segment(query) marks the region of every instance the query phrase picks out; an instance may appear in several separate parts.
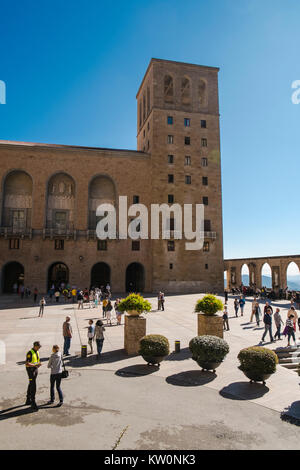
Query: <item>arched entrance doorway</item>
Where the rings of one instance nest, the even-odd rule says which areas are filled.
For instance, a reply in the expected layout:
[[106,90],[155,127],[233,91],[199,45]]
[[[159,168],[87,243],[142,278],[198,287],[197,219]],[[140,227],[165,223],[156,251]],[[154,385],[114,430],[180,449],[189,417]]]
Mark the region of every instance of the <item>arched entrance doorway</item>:
[[58,262],[53,264],[49,267],[48,274],[48,289],[50,289],[54,284],[55,288],[56,288],[60,287],[61,283],[68,284],[69,280],[69,270],[66,264]]
[[108,264],[103,262],[100,262],[95,264],[92,268],[91,273],[91,287],[99,287],[104,286],[105,288],[108,282],[110,285],[110,268]]
[[129,265],[126,270],[126,291],[129,292],[143,292],[145,285],[145,279],[144,268],[142,264],[135,262]]
[[24,269],[23,265],[17,262],[10,262],[4,266],[2,273],[3,278],[2,287],[3,293],[11,293],[15,292],[14,286],[18,285],[17,286],[17,289],[20,285],[24,284]]

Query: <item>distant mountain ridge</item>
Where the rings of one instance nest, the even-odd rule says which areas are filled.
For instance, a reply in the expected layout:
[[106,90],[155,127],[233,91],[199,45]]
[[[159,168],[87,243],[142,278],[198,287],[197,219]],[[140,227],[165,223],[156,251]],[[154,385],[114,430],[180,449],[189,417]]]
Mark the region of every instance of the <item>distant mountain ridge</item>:
[[[289,276],[288,281],[287,279],[288,286],[290,290],[300,290],[300,275],[297,275],[293,276]],[[268,276],[263,275],[262,278],[262,284],[264,287],[271,288],[272,286],[272,278]],[[243,273],[242,277],[242,281],[245,286],[249,286],[249,275]]]

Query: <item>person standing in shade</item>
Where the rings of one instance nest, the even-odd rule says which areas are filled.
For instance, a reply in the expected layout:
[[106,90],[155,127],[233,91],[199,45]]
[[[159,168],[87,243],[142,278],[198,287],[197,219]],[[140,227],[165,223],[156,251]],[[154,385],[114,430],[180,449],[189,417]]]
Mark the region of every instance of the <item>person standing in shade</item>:
[[51,369],[50,380],[50,400],[48,404],[53,404],[55,397],[54,387],[55,385],[59,396],[59,406],[63,405],[63,395],[62,391],[60,387],[62,376],[62,368],[63,362],[61,353],[59,349],[60,349],[58,345],[54,345],[52,349],[52,353],[49,360],[47,367]]
[[56,300],[57,304],[59,301],[60,295],[60,291],[58,290],[56,290],[55,295],[54,293]]
[[37,411],[38,409],[35,399],[36,393],[36,382],[38,374],[38,370],[41,365],[39,353],[39,349],[42,347],[39,341],[33,342],[33,348],[27,352],[25,365],[27,374],[29,379],[29,382],[27,390],[27,394],[26,405],[30,405],[33,410]]
[[235,297],[234,304],[235,316],[238,317],[239,303],[238,299],[236,298]]
[[231,329],[229,328],[228,313],[227,307],[225,304],[223,314],[223,326],[224,330],[230,331],[229,330]]
[[96,322],[95,329],[95,337],[97,348],[97,358],[100,359],[103,346],[104,338],[104,334],[102,333],[106,330],[105,329],[101,320],[99,320]]
[[284,323],[281,317],[280,313],[280,309],[278,308],[276,308],[276,310],[274,314],[274,322],[275,324],[277,329],[275,334],[274,336],[274,340],[277,336],[280,341],[281,337],[281,325],[285,324]]
[[241,312],[241,316],[243,316],[244,309],[245,303],[245,299],[243,295],[241,295],[239,300],[239,304]]
[[63,328],[64,346],[63,353],[65,356],[69,356],[70,355],[69,351],[71,343],[72,333],[72,327],[70,323],[70,319],[71,320],[69,316],[67,316],[65,321],[63,324]]
[[34,288],[34,303],[36,303],[38,294],[38,289],[36,288]]
[[269,333],[271,342],[275,342],[274,341],[272,334],[272,322],[271,311],[269,307],[264,315],[264,319],[265,329],[261,342],[264,342],[265,337],[267,333],[268,331]]
[[228,300],[228,293],[227,289],[225,289],[224,294],[225,300],[225,304],[227,304]]
[[44,297],[43,296],[39,303],[40,307],[39,313],[39,317],[43,317],[44,309],[44,308],[46,304],[46,302]]

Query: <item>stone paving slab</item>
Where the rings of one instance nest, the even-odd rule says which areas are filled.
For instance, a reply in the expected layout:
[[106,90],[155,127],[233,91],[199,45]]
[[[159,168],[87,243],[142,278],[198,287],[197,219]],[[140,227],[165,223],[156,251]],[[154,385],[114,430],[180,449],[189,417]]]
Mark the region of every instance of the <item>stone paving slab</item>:
[[[258,344],[263,330],[255,328],[255,324],[249,325],[251,298],[246,304],[244,317],[235,318],[230,318],[230,331],[224,334],[230,346],[230,352],[215,374],[202,372],[197,364],[191,359],[188,347],[190,339],[197,335],[197,316],[193,312],[194,305],[200,295],[191,295],[166,297],[165,312],[153,311],[147,315],[147,334],[156,333],[163,334],[169,338],[172,354],[162,363],[160,368],[149,368],[140,356],[127,356],[123,349],[123,326],[106,326],[102,362],[98,363],[92,355],[84,359],[75,356],[80,353],[80,339],[86,343],[88,318],[101,318],[101,309],[85,309],[79,311],[71,305],[47,305],[43,319],[38,317],[38,307],[27,306],[23,308],[2,308],[0,312],[0,340],[5,341],[7,349],[7,361],[5,365],[0,365],[0,372],[3,378],[5,373],[14,374],[10,385],[14,390],[23,391],[26,380],[23,362],[27,351],[35,339],[42,342],[41,357],[45,359],[49,356],[53,343],[62,344],[62,324],[66,315],[70,315],[74,335],[72,340],[70,364],[70,378],[65,383],[66,388],[74,384],[74,388],[69,392],[73,400],[78,400],[77,392],[84,386],[78,378],[88,376],[88,380],[103,387],[104,383],[101,377],[105,377],[107,399],[105,408],[109,409],[109,395],[113,391],[107,389],[109,385],[117,384],[118,390],[113,392],[111,404],[117,400],[117,393],[121,394],[126,403],[122,408],[122,415],[134,413],[134,405],[139,410],[135,425],[144,437],[139,444],[129,437],[132,431],[128,431],[128,442],[124,436],[125,445],[142,446],[152,445],[154,437],[146,433],[148,428],[140,423],[142,416],[149,425],[149,410],[143,415],[143,406],[135,390],[136,384],[144,384],[152,388],[149,396],[143,388],[139,391],[147,402],[155,382],[158,394],[160,388],[167,397],[177,397],[181,404],[189,403],[191,393],[194,401],[197,393],[205,394],[205,400],[211,394],[220,405],[218,412],[225,405],[223,424],[236,420],[237,430],[241,423],[238,418],[225,416],[230,403],[243,415],[248,405],[255,406],[256,414],[271,412],[278,416],[279,426],[283,425],[279,413],[285,411],[291,416],[300,420],[299,377],[295,372],[279,366],[277,371],[268,381],[266,386],[259,384],[250,384],[248,380],[238,368],[237,354],[242,348]],[[186,407],[178,409],[175,398],[174,403],[170,404],[177,426],[170,435],[169,442],[176,442],[182,430],[181,426],[190,426],[184,419]],[[109,434],[109,439],[101,437],[104,447],[110,445],[119,432],[127,426],[126,421],[118,417],[115,431]],[[46,392],[49,372],[44,364],[41,368],[40,380],[44,388],[39,389],[41,394]],[[93,412],[84,412],[80,419],[86,423],[94,421]],[[174,353],[174,340],[181,340],[181,351],[178,355]],[[282,307],[282,316],[285,321],[287,302],[275,302]],[[92,397],[87,394],[85,399],[91,408],[95,405]],[[286,340],[265,346],[274,348],[286,344]],[[229,313],[231,317],[233,313],[233,298],[229,299]],[[74,448],[79,445],[79,435],[80,423],[78,423],[78,439],[74,441]],[[200,423],[192,421],[191,428],[185,431],[192,433],[192,428]],[[8,393],[9,387],[5,378],[3,388]],[[155,310],[157,299],[149,298]],[[3,448],[9,442],[0,438]],[[168,414],[166,422],[169,426],[171,418]],[[72,426],[72,434],[77,425]],[[298,429],[293,427],[298,437]],[[32,424],[32,418],[26,418]],[[123,391],[123,381],[126,386]],[[11,422],[5,424],[11,426]]]

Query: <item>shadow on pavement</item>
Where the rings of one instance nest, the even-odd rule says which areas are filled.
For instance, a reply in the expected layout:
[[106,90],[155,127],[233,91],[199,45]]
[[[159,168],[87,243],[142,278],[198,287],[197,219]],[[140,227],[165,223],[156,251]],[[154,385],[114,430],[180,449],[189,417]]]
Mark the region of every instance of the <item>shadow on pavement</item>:
[[180,361],[185,360],[191,358],[191,353],[188,347],[181,349],[181,351],[179,353],[173,352],[163,360],[167,361]]
[[269,390],[269,388],[263,384],[246,382],[234,382],[220,390],[220,395],[225,398],[235,400],[252,400],[264,396]]
[[99,361],[96,353],[92,355],[88,355],[87,357],[83,358],[81,356],[77,356],[65,357],[64,360],[66,366],[77,368],[75,367],[86,367],[97,364],[109,363],[116,362],[124,360],[128,360],[129,357],[133,357],[135,356],[130,356],[126,353],[124,349],[120,349],[118,350],[102,353]]
[[[19,410],[8,412],[11,408],[7,410],[3,410],[0,415],[0,421],[5,420],[12,418],[16,418],[20,416],[29,414],[37,412],[35,410],[30,407],[27,407],[27,408]],[[16,408],[20,408],[25,406],[26,405],[22,405],[19,407],[14,407]]]
[[300,401],[295,401],[289,406],[281,413],[281,419],[295,425],[300,426]]
[[159,366],[149,366],[146,364],[140,364],[136,365],[130,366],[117,370],[114,374],[123,377],[136,377],[149,375],[159,370]]
[[202,386],[207,384],[214,380],[218,376],[212,372],[206,372],[199,370],[190,370],[192,371],[187,371],[172,375],[166,378],[166,382],[172,385],[189,387],[190,386]]

